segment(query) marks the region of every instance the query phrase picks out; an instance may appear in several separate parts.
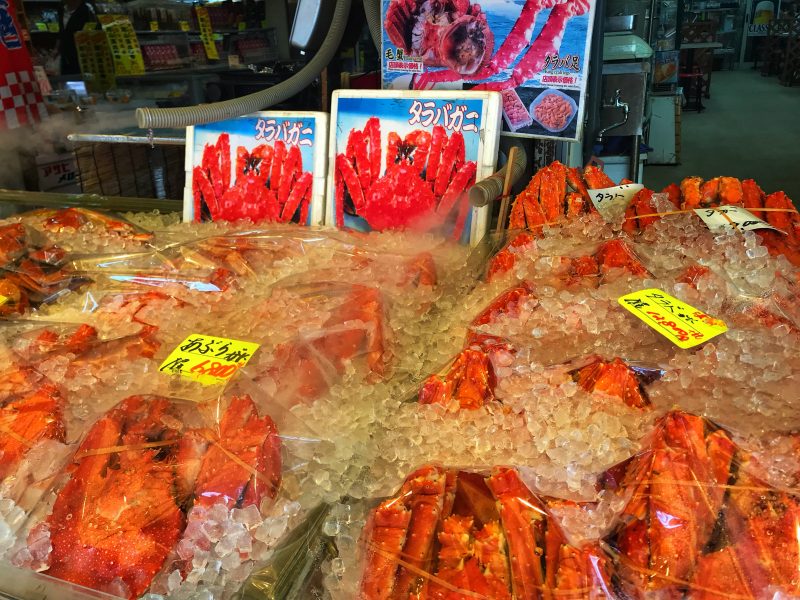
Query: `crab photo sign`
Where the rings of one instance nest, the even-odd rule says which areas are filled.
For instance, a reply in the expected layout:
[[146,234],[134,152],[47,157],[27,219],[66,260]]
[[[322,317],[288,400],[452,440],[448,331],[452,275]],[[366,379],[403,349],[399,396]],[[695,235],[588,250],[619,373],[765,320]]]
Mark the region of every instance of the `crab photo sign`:
[[328,114],[315,112],[270,112],[257,113],[230,120],[187,128],[186,153],[186,185],[184,193],[184,221],[219,220],[233,221],[247,219],[255,222],[293,222],[308,225],[321,225],[324,217]]
[[579,141],[581,137],[589,52],[595,3],[590,0],[462,0],[442,2],[427,0],[382,0],[383,31],[382,46],[382,76],[384,89],[422,90],[439,88],[501,91],[503,100],[504,131],[511,135]]
[[326,219],[327,224],[362,231],[396,229],[436,232],[465,243],[477,244],[486,232],[488,217],[487,208],[472,208],[467,197],[468,190],[477,181],[489,176],[494,170],[499,141],[501,95],[496,92],[412,92],[339,90],[334,93],[330,139],[329,189]]

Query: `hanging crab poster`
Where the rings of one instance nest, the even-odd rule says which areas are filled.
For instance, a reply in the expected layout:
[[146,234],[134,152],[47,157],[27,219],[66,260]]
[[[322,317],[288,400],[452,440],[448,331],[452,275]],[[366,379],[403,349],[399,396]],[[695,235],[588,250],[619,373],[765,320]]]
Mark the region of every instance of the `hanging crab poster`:
[[363,231],[397,229],[435,232],[465,243],[476,244],[487,231],[487,208],[473,208],[468,201],[468,191],[475,182],[490,175],[494,170],[499,142],[501,97],[498,92],[412,92],[339,90],[334,93],[330,145],[329,189],[326,222],[331,225]]
[[187,176],[184,198],[184,221],[214,220],[235,221],[247,219],[254,222],[292,222],[307,225],[321,225],[324,219],[325,182],[327,163],[328,116],[324,113],[310,112],[258,112],[230,120],[187,128],[186,172]]
[[594,7],[591,0],[383,0],[382,76],[384,89],[422,90],[438,88],[482,90],[495,90],[502,93],[504,133],[512,135],[578,141],[582,136],[583,113]]

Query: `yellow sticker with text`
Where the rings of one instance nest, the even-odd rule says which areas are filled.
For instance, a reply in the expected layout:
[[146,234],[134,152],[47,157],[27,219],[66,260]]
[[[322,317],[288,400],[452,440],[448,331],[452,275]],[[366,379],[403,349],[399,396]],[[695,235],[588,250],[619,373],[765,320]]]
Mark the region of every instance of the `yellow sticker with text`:
[[690,348],[703,343],[714,337],[727,331],[727,327],[723,321],[714,318],[658,289],[646,289],[619,297],[618,303],[652,328],[683,349]]
[[247,363],[260,346],[256,343],[199,334],[191,334],[176,347],[160,366],[159,371],[166,374],[177,375],[197,381],[204,385],[224,384]]
[[1,295],[0,296],[0,306],[1,306],[7,303],[10,299],[8,297]]
[[179,23],[179,27],[181,31],[188,32],[190,29],[189,23],[186,21],[180,21]]
[[51,32],[59,32],[60,30],[59,24],[56,22],[48,22],[47,25],[47,30]]
[[149,24],[150,31],[154,32],[159,31],[159,25],[158,21],[150,21]]

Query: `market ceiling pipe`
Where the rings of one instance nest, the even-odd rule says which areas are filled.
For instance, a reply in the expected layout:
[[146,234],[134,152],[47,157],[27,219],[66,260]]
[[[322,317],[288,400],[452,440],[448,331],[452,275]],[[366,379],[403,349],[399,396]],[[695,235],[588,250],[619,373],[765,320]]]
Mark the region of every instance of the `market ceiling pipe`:
[[[508,162],[500,170],[488,177],[476,183],[469,191],[469,200],[472,205],[476,207],[483,207],[499,198],[502,194],[506,171],[510,167]],[[518,144],[512,167],[511,178],[511,185],[517,182],[524,173],[527,163],[527,156],[523,147]]]
[[137,125],[142,129],[177,128],[219,121],[232,118],[262,110],[294,96],[310,85],[323,69],[329,64],[339,46],[348,20],[352,0],[337,0],[330,28],[322,44],[311,60],[303,68],[288,79],[281,83],[261,91],[238,98],[210,104],[203,104],[195,106],[163,109],[157,108],[139,108],[136,112]]
[[363,0],[364,9],[370,33],[379,55],[381,54],[382,48],[382,35],[381,12],[381,0]]

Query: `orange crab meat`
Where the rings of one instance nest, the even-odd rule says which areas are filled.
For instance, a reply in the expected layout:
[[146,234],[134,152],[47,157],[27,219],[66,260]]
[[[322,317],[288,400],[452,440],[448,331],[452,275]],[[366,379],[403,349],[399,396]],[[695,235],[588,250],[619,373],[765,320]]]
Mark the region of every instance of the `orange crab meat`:
[[701,207],[702,203],[702,191],[701,193],[702,178],[698,177],[687,177],[681,181],[680,186],[682,200],[681,209],[693,209]]

